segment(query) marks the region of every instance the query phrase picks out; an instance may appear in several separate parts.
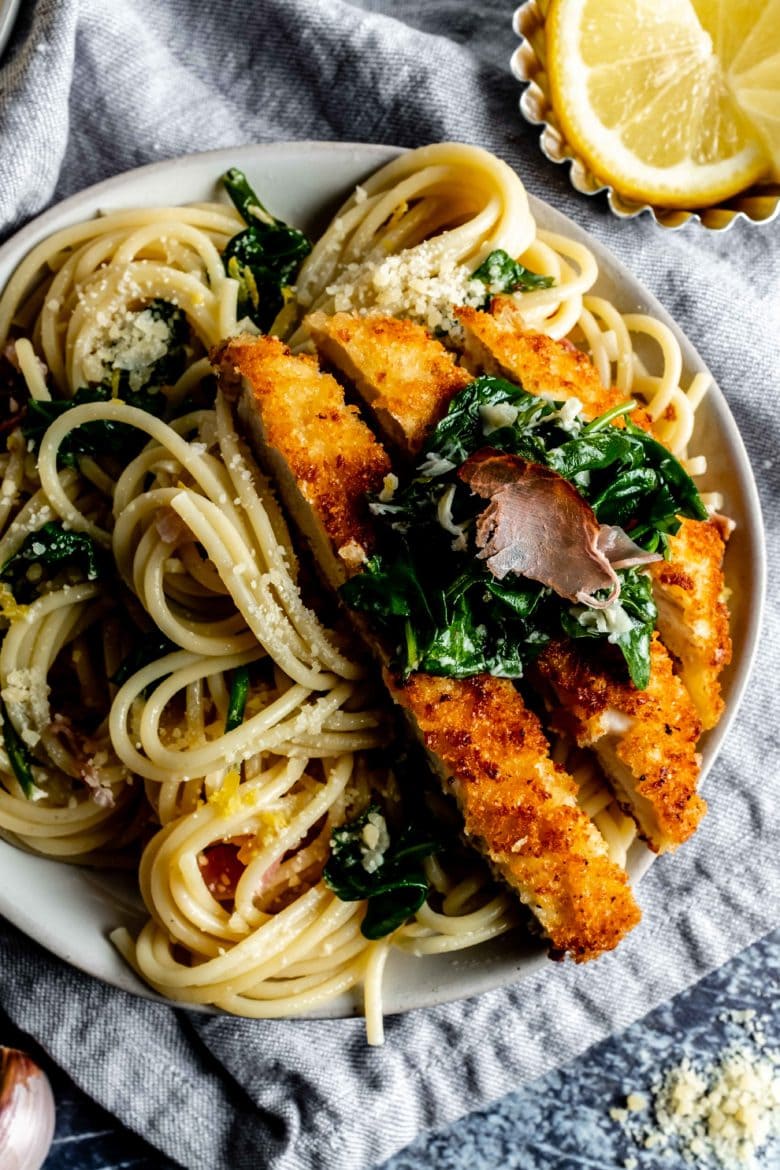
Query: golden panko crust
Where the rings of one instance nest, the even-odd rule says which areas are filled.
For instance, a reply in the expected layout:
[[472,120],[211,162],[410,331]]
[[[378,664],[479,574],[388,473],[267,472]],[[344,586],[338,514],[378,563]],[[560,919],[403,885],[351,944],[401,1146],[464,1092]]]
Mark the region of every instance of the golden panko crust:
[[613,948],[639,920],[640,914],[623,869],[609,859],[604,841],[576,801],[576,787],[573,779],[550,759],[549,746],[536,716],[527,707],[510,681],[482,674],[463,681],[415,673],[403,682],[386,675],[386,682],[394,699],[411,713],[429,751],[441,761],[461,810],[467,835],[479,846],[495,870],[533,911],[556,950],[583,962]]
[[360,317],[341,312],[330,316],[317,311],[305,319],[304,325],[308,328],[320,355],[343,372],[374,411],[391,440],[408,455],[416,456],[422,448],[427,434],[445,413],[453,396],[473,379],[467,371],[456,365],[454,357],[418,323],[391,317],[370,316]]
[[536,670],[543,681],[551,688],[560,706],[554,716],[557,723],[574,737],[580,747],[598,747],[601,738],[616,734],[616,756],[632,778],[632,787],[640,800],[649,802],[656,824],[655,832],[648,832],[647,817],[637,817],[653,848],[660,851],[677,847],[694,832],[707,806],[696,790],[701,765],[696,747],[702,728],[692,702],[679,677],[674,673],[672,659],[656,633],[651,642],[651,674],[648,689],[639,691],[622,673],[622,665],[614,670],[589,660],[571,642],[551,642],[537,659]]
[[302,496],[324,528],[337,551],[359,548],[362,560],[374,547],[375,533],[365,496],[379,492],[390,469],[390,459],[354,406],[345,404],[343,389],[331,375],[321,372],[314,357],[293,354],[278,338],[243,335],[227,341],[211,359],[227,375],[243,377],[251,388],[262,425],[265,443],[285,460]]
[[[465,332],[464,360],[470,368],[503,377],[522,386],[529,394],[549,396],[560,401],[576,397],[581,403],[585,417],[591,419],[626,401],[626,394],[617,387],[604,387],[590,358],[567,340],[556,340],[546,335],[524,329],[513,302],[502,296],[493,299],[490,313],[467,307],[458,307],[454,312]],[[632,421],[645,429],[651,429],[650,419],[645,410],[637,407],[631,414]]]
[[721,695],[719,674],[731,660],[732,648],[729,626],[729,613],[724,599],[725,585],[723,570],[725,543],[716,522],[685,519],[675,536],[670,537],[670,559],[651,566],[654,593],[659,610],[658,628],[664,643],[681,663],[681,676],[693,700],[705,730],[714,727],[722,714],[724,703]]

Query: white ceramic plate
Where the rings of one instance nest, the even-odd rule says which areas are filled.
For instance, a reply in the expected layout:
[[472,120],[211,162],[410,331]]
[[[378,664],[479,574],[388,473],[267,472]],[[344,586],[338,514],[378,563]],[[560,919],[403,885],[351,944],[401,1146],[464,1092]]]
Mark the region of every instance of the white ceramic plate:
[[0,0],[0,54],[1,56],[11,35],[16,18],[20,5],[20,0]]
[[[52,232],[102,212],[126,207],[204,201],[217,197],[216,179],[231,165],[241,166],[269,209],[291,223],[316,235],[351,188],[399,152],[391,147],[317,142],[248,146],[205,153],[140,168],[97,185],[69,199],[29,224],[0,250],[0,289],[29,250]],[[0,912],[50,951],[86,972],[132,993],[153,995],[120,958],[108,939],[108,932],[120,924],[135,930],[145,917],[132,877],[80,869],[22,852],[0,840]],[[723,492],[725,512],[737,522],[727,556],[727,575],[732,594],[734,661],[723,679],[727,713],[703,743],[703,775],[707,773],[732,722],[747,681],[760,627],[765,575],[765,559],[758,498],[746,452],[732,416],[720,391],[713,387],[697,415],[696,450],[708,455],[716,473],[706,486]],[[545,961],[542,945],[519,931],[473,950],[419,959],[398,953],[390,956],[385,983],[385,1009],[393,1013],[461,998],[516,981]],[[681,343],[686,377],[706,367],[699,356],[658,303],[614,257],[566,217],[532,197],[531,205],[539,225],[586,243],[596,255],[601,273],[595,290],[625,311],[649,312],[672,326]],[[629,871],[635,881],[647,870],[653,855],[639,842],[629,856]],[[338,1017],[354,1014],[358,1006],[346,995],[320,1014]]]

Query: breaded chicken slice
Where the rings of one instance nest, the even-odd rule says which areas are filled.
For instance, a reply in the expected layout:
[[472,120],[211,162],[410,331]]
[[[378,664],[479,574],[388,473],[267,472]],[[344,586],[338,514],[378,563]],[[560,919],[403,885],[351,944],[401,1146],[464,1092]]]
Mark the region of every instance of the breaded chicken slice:
[[[409,709],[418,707],[424,726],[417,724],[448,787],[469,795],[462,807],[469,810],[468,831],[498,871],[538,916],[556,952],[570,952],[581,961],[613,948],[640,916],[624,872],[608,858],[606,845],[576,801],[574,780],[551,762],[549,747],[539,725],[509,681],[488,677],[472,680],[446,680],[414,675],[392,694]],[[327,483],[333,468],[332,442],[320,443],[315,433],[322,425],[321,393],[329,400],[323,419],[353,431],[358,420],[345,404],[342,390],[332,378],[322,393],[312,392],[323,378],[310,358],[292,356],[280,342],[267,338],[239,338],[224,345],[214,357],[221,369],[221,384],[232,395],[240,382],[243,387],[239,410],[261,459],[276,472],[281,496],[334,586],[360,566],[343,560],[344,544],[372,548],[371,518],[363,513],[365,486],[358,475],[345,474],[338,483],[339,507],[324,507],[312,484]],[[387,659],[387,650],[359,619],[356,623],[380,661]],[[386,465],[363,435],[361,441],[379,477]],[[344,522],[355,517],[356,528],[350,533]],[[429,711],[425,704],[433,696],[438,699]]]
[[[656,636],[652,653],[650,686],[646,692],[637,692],[621,675],[614,678],[591,667],[578,646],[565,648],[567,674],[577,677],[577,700],[562,686],[559,692],[571,714],[578,712],[577,701],[586,709],[599,709],[603,699],[605,725],[578,726],[577,740],[584,747],[593,747],[611,779],[622,804],[629,809],[652,846],[659,851],[675,847],[692,833],[706,806],[695,793],[700,764],[694,748],[702,728],[681,681],[672,674],[672,660]],[[589,403],[589,413],[598,414],[622,400],[617,391],[605,391],[588,357],[543,335],[514,335],[514,340],[525,347],[526,368],[531,371],[531,389],[560,399],[572,394]],[[624,761],[612,736],[613,724],[624,731],[633,728],[620,750],[631,758]],[[458,310],[461,319],[494,319],[470,309]],[[660,741],[670,759],[660,766],[656,758]],[[674,735],[666,730],[679,715],[679,726]],[[427,420],[420,415],[418,422],[424,432]],[[608,681],[611,697],[605,699]],[[670,678],[668,691],[664,679]]]
[[454,357],[418,323],[389,317],[368,316],[362,317],[341,313],[331,316],[316,311],[304,320],[320,355],[345,375],[373,411],[388,440],[407,456],[416,457],[421,450],[427,433],[445,413],[453,395],[474,379],[467,371],[456,365]]
[[416,673],[403,682],[385,674],[384,678],[394,699],[405,708],[444,784],[457,800],[468,838],[484,853],[496,874],[506,882],[538,919],[554,950],[583,962],[613,948],[639,920],[640,913],[623,870],[609,859],[604,839],[578,805],[575,780],[550,760],[548,744],[537,717],[528,709],[510,681],[483,674],[462,681]]
[[296,356],[277,338],[242,335],[227,341],[212,354],[212,360],[219,369],[221,385],[233,397],[239,394],[239,413],[284,497],[300,498],[305,504],[295,517],[310,542],[329,581],[336,588],[364,563],[374,547],[374,530],[365,495],[381,491],[385,477],[390,473],[390,459],[354,406],[346,405],[342,388],[333,377],[320,371],[314,357]]
[[657,628],[666,647],[680,661],[680,674],[705,730],[716,726],[724,707],[719,681],[720,672],[730,662],[732,648],[729,627],[729,614],[724,599],[725,584],[722,565],[725,551],[725,542],[716,522],[684,519],[678,533],[670,538],[670,559],[653,565],[650,570],[653,581],[653,591],[658,611]]
[[641,834],[656,852],[670,851],[686,840],[695,830],[707,806],[696,790],[700,767],[696,746],[702,726],[681,679],[674,673],[672,659],[655,633],[651,645],[651,671],[649,687],[642,692],[625,679],[620,665],[614,671],[585,657],[571,642],[552,642],[543,650],[536,663],[536,672],[554,698],[553,721],[572,736],[580,747],[593,749],[622,807],[636,820]]
[[[576,398],[580,401],[584,415],[589,421],[626,401],[625,393],[616,388],[608,388],[603,385],[591,360],[567,340],[556,340],[544,334],[525,330],[513,302],[507,297],[495,297],[492,302],[490,313],[467,307],[455,308],[455,315],[464,330],[464,362],[472,370],[502,377],[521,386],[530,394],[541,395],[561,401]],[[650,430],[650,418],[642,408],[635,408],[631,416],[632,421],[646,429]]]

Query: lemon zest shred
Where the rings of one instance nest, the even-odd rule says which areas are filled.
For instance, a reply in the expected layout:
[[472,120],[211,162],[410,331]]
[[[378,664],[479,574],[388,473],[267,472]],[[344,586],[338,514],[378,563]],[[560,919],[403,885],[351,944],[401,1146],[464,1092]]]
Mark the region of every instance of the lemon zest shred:
[[208,796],[208,803],[216,812],[218,816],[226,819],[240,810],[242,803],[239,797],[240,779],[239,771],[232,769],[225,774],[221,787]]
[[6,583],[0,583],[0,615],[4,618],[11,622],[26,619],[30,607],[17,602],[11,589]]

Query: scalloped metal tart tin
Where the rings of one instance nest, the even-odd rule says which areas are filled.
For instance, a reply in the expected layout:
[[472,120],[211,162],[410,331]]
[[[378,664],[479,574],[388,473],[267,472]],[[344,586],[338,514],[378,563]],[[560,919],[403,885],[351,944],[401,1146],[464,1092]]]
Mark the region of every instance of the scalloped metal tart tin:
[[519,101],[520,112],[528,123],[542,127],[539,140],[543,154],[555,164],[569,164],[570,181],[576,190],[590,197],[606,191],[609,208],[618,218],[627,219],[648,212],[660,226],[677,230],[691,220],[700,222],[705,228],[724,232],[740,219],[756,225],[766,224],[776,218],[780,209],[780,184],[756,185],[719,204],[697,209],[667,208],[631,201],[592,173],[585,162],[564,137],[550,99],[547,74],[544,23],[550,0],[525,0],[514,12],[513,29],[522,41],[511,57],[511,67],[514,77],[525,86]]

